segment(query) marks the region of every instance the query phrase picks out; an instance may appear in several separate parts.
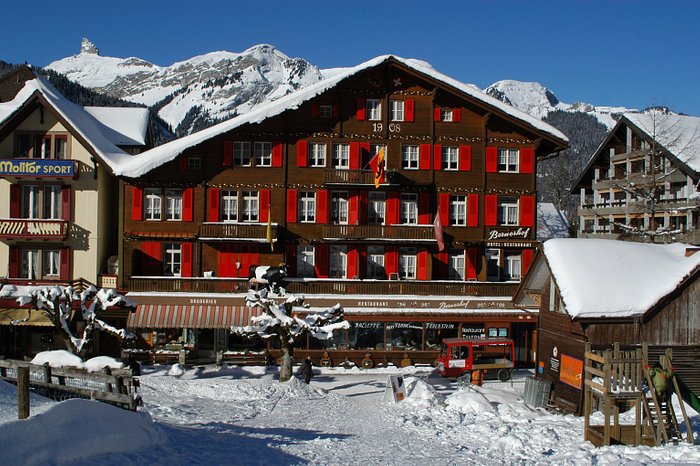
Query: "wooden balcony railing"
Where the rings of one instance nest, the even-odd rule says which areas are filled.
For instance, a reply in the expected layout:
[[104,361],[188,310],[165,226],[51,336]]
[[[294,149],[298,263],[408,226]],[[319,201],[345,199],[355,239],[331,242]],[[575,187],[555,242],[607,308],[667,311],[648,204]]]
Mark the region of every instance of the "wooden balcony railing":
[[[453,283],[446,281],[381,280],[306,279],[290,279],[286,287],[287,293],[327,294],[393,295],[393,294],[433,296],[512,296],[519,284],[514,282],[503,283],[493,282],[471,282],[457,281]],[[128,281],[128,291],[219,293],[245,293],[248,289],[248,280],[243,278],[186,278],[164,277],[130,277]]]
[[[199,238],[220,238],[224,239],[247,238],[265,239],[267,236],[267,224],[259,223],[204,223],[200,225]],[[277,224],[273,223],[271,226],[272,238],[277,238]]]
[[345,239],[382,239],[393,240],[397,239],[420,240],[426,240],[435,239],[434,229],[432,225],[391,225],[387,226],[383,225],[330,225],[323,227],[322,233],[324,238]]
[[23,219],[0,219],[0,238],[30,240],[34,239],[41,240],[62,240],[66,238],[68,230],[68,222],[64,220]]
[[[324,183],[353,184],[357,184],[374,185],[374,175],[372,170],[356,170],[334,169],[324,170]],[[385,183],[392,183],[397,174],[394,170],[390,171],[386,171]]]

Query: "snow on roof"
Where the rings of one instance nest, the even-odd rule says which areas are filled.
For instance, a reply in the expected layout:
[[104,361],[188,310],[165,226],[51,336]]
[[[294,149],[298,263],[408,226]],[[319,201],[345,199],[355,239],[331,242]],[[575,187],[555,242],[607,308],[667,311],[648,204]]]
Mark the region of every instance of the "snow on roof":
[[392,55],[382,55],[351,68],[334,70],[334,72],[325,74],[328,78],[269,103],[254,108],[249,112],[198,132],[170,142],[139,154],[120,168],[116,174],[131,177],[138,177],[163,164],[173,160],[184,151],[205,141],[248,123],[257,123],[291,109],[295,109],[305,102],[332,88],[341,81],[363,71],[378,66],[391,58],[409,68],[429,76],[450,86],[533,127],[562,141],[568,141],[567,137],[557,129],[507,104],[484,93],[473,86],[460,82],[437,71],[427,63],[419,60],[406,59]]
[[700,266],[700,253],[685,257],[687,245],[677,243],[664,245],[627,242],[611,240],[566,238],[548,240],[543,246],[545,257],[559,289],[567,311],[573,318],[628,317],[643,314],[676,288],[691,273]]
[[561,212],[556,207],[553,203],[537,203],[537,239],[543,241],[554,238],[564,238],[569,236],[569,224],[567,220]]
[[700,117],[650,112],[652,113],[627,113],[623,116],[650,137],[654,139],[679,160],[687,165],[696,172],[700,172]]
[[116,172],[119,165],[129,160],[132,156],[123,151],[105,136],[107,128],[86,111],[83,107],[72,102],[64,97],[44,78],[37,76],[36,78],[25,82],[24,86],[13,100],[0,105],[0,116],[3,122],[17,111],[36,93],[41,94],[57,113],[63,117],[88,144],[92,147],[103,162],[107,164],[112,171]]
[[85,111],[91,115],[106,127],[108,131],[105,135],[114,144],[118,146],[145,146],[147,137],[149,111],[147,108],[135,107],[101,107],[85,106]]

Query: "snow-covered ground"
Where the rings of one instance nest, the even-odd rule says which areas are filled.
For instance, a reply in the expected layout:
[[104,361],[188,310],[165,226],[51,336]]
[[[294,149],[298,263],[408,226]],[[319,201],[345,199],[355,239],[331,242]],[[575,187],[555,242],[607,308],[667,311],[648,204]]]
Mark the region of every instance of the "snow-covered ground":
[[[382,402],[388,374],[399,370],[318,369],[309,387],[296,379],[286,383],[276,382],[276,372],[264,368],[212,367],[182,368],[176,365],[171,367],[144,367],[140,388],[145,404],[136,414],[93,401],[71,400],[58,403],[33,396],[31,419],[17,422],[15,387],[0,381],[0,449],[5,464],[303,464],[397,464],[408,465],[441,464],[700,464],[700,440],[695,444],[653,448],[609,447],[597,449],[582,440],[583,418],[551,414],[525,406],[520,398],[527,372],[517,373],[513,383],[486,382],[482,388],[461,390],[454,381],[442,379],[431,368],[408,368],[404,370],[408,397],[400,403]],[[700,426],[700,416],[691,411],[696,431]]]

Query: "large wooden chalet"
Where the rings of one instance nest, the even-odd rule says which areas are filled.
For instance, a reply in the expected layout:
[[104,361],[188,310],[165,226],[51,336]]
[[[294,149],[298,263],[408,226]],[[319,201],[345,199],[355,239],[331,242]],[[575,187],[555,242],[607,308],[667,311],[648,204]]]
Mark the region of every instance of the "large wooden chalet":
[[[249,310],[244,308],[242,295],[248,288],[249,266],[287,264],[290,274],[287,292],[304,293],[314,308],[341,302],[354,326],[327,344],[311,341],[300,349],[328,351],[334,360],[360,359],[369,351],[374,359],[399,361],[407,350],[417,359],[433,361],[441,338],[464,335],[515,337],[520,362],[532,361],[536,315],[510,305],[510,299],[536,248],[536,162],[566,148],[568,139],[557,130],[419,62],[384,55],[221,124],[145,152],[121,169],[121,235],[119,284],[140,304],[129,325],[140,330],[149,347],[176,348],[183,343],[201,351],[232,348],[241,342],[228,338],[228,326],[248,323]],[[384,182],[376,189],[369,161],[383,149],[387,170]],[[440,250],[436,241],[436,215],[442,226],[445,248]]]

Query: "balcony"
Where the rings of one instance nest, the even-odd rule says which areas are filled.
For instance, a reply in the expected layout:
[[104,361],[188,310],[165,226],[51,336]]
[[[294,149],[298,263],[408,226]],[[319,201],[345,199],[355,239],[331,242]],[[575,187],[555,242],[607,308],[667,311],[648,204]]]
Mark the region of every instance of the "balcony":
[[435,235],[433,225],[391,225],[387,226],[383,225],[329,225],[323,227],[322,234],[325,239],[337,239],[356,240],[367,239],[408,240],[435,240]]
[[[297,279],[289,280],[286,289],[288,293],[319,294],[397,295],[448,296],[482,296],[487,297],[512,296],[520,283],[445,281],[384,280],[307,279]],[[204,293],[245,293],[248,289],[248,280],[243,278],[188,278],[166,277],[130,277],[128,281],[128,290],[132,292],[181,292]]]
[[[369,185],[374,186],[374,175],[372,170],[356,170],[334,169],[327,170],[324,170],[324,183],[329,184]],[[384,184],[394,184],[396,183],[395,179],[398,173],[395,171],[386,171],[385,182]]]
[[[254,239],[267,240],[267,224],[259,223],[201,223],[199,231],[199,237],[204,240],[209,239]],[[272,239],[277,238],[278,225],[272,222],[271,227]]]
[[63,240],[67,237],[68,227],[68,221],[61,220],[23,219],[0,219],[0,240],[21,240],[25,241],[30,240],[52,240],[59,241]]

